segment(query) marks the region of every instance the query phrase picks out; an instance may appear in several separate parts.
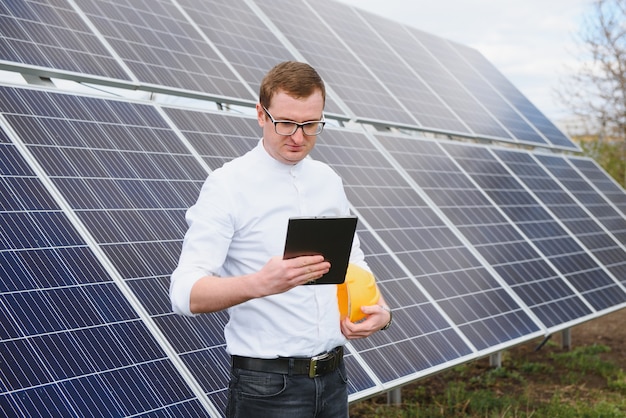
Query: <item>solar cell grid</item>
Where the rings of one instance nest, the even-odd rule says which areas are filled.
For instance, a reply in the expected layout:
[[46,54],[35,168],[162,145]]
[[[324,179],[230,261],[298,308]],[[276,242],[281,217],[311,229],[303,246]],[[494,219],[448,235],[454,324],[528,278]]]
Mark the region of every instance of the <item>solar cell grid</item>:
[[566,157],[571,165],[581,172],[590,183],[605,196],[606,199],[610,202],[626,216],[626,193],[622,187],[604,171],[599,166],[597,163],[590,159],[586,158]]
[[[407,30],[396,22],[371,14],[357,10],[357,13],[376,31],[377,35],[384,39],[388,48],[392,48],[403,60],[416,78],[404,86],[405,92],[414,92],[414,97],[408,97],[393,90],[397,96],[401,98],[411,113],[423,126],[439,130],[469,134],[471,130],[459,117],[451,107],[456,103],[445,99],[451,90],[444,86],[455,83],[448,74],[423,47],[409,36]],[[366,48],[362,55],[368,54]]]
[[[379,27],[383,27],[393,33],[402,30],[397,23],[373,16],[369,16],[367,21],[359,16],[365,13],[358,13],[355,9],[335,1],[326,0],[322,2],[316,1],[314,6],[322,18],[358,57],[369,70],[382,82],[392,95],[396,97],[400,106],[412,115],[420,125],[436,130],[455,131],[469,133],[467,129],[448,108],[417,75],[415,70],[406,65],[404,54],[397,53],[390,46],[391,42],[401,41],[400,37],[384,41],[369,21],[378,22]],[[415,52],[411,50],[411,59]],[[406,31],[402,37],[407,38]],[[411,45],[414,49],[417,45]]]
[[[425,289],[432,299],[471,344],[472,349],[482,350],[494,345],[518,338],[524,338],[538,329],[528,317],[467,249],[455,235],[401,176],[386,159],[381,158],[379,151],[361,135],[344,133],[340,136],[334,135],[331,140],[320,141],[313,152],[314,157],[328,162],[344,179],[349,199],[358,213],[372,228],[409,273],[394,278],[378,277],[390,298],[397,297],[386,287],[388,282],[401,281],[406,287],[401,293],[419,296]],[[428,350],[431,329],[422,330],[411,328],[406,331],[398,329],[403,335],[421,335],[414,332],[426,332],[429,338],[423,343],[427,346],[416,351],[435,355],[433,365],[442,360],[437,350]],[[421,323],[427,305],[404,305],[398,316],[410,314],[419,315],[405,320]],[[353,155],[361,155],[366,165],[354,164],[353,160],[339,161],[337,157],[343,148]],[[481,293],[488,293],[495,303],[478,306],[483,303]],[[396,345],[408,349],[407,345],[422,343],[419,339],[412,339]],[[443,327],[436,338],[450,338]],[[367,341],[355,341],[355,346],[372,343]],[[407,358],[417,355],[414,346]],[[447,346],[464,348],[458,342]],[[369,154],[378,156],[374,159],[369,158]],[[433,360],[425,359],[420,364]],[[413,279],[420,285],[415,287]]]
[[319,18],[315,9],[302,1],[276,0],[266,0],[255,2],[310,64],[317,69],[321,76],[339,97],[347,105],[354,116],[374,121],[392,122],[397,124],[413,126],[418,124],[410,115],[400,108],[399,104],[367,70],[335,34],[329,30],[323,20]]
[[[203,416],[193,395],[128,301],[63,213],[60,208],[6,136],[0,130],[0,170],[4,204],[0,212],[0,224],[2,228],[0,251],[0,348],[4,365],[0,370],[0,406],[7,416],[50,416],[130,414],[153,411],[183,410]],[[166,387],[155,384],[159,380],[170,382]]]
[[[531,310],[547,328],[555,326],[583,317],[592,311],[567,285],[557,273],[526,240],[523,236],[497,207],[438,144],[432,141],[386,136],[376,136],[385,147],[455,226],[469,241],[479,253]],[[462,155],[475,151],[472,147],[450,144],[444,146],[446,151]],[[504,178],[504,183],[509,188],[510,175],[496,176],[492,174],[486,177],[492,183]],[[460,163],[477,167],[476,161],[468,158]],[[482,186],[493,190],[495,186]],[[512,195],[508,190],[503,196]]]
[[243,0],[230,1],[214,0],[205,1],[193,0],[178,1],[184,9],[207,35],[220,51],[252,88],[253,92],[258,92],[260,82],[266,72],[278,62],[293,59],[292,54],[281,44],[279,40],[262,22]]
[[[459,82],[457,71],[461,64],[446,40],[410,27],[406,27],[408,35],[414,44],[418,45],[419,56],[414,52],[410,54],[414,68],[419,72],[422,66],[420,62],[424,59],[437,62],[443,75],[429,74],[429,80],[436,81],[431,86],[450,106],[466,125],[470,127],[473,132],[479,136],[497,138],[511,141],[513,139],[511,135],[493,115],[489,113],[485,107],[485,103],[478,101],[473,91]],[[467,69],[461,67],[461,71]]]
[[[559,223],[548,210],[537,207],[532,211],[517,211],[518,218],[514,221],[529,237],[567,279],[597,311],[612,308],[625,302],[626,296],[624,290],[584,247],[572,237],[565,227],[570,222],[576,222],[576,219],[559,219],[565,223]],[[562,215],[571,216],[558,209],[566,205],[577,207],[577,203],[573,202],[570,196],[566,195],[557,183],[549,177],[543,168],[529,153],[505,150],[494,150],[494,154],[502,160],[535,195],[542,196],[550,195],[549,199],[541,199],[548,208],[554,207],[554,195],[558,193],[557,212]],[[595,222],[586,222],[587,230],[577,238],[586,241],[585,235],[594,234],[603,241],[600,247],[595,247],[599,251],[610,246],[622,252],[620,248],[615,248],[615,244]],[[589,216],[577,210],[577,216],[584,216],[584,220],[589,221]]]
[[212,170],[219,168],[226,162],[247,152],[257,145],[260,139],[261,131],[256,119],[243,117],[210,114],[203,112],[171,108],[163,109],[176,125],[184,134],[194,148]]
[[[626,253],[624,247],[626,236],[626,220],[603,200],[601,196],[571,167],[563,157],[558,156],[536,155],[536,159],[546,171],[542,184],[533,184],[533,191],[546,205],[599,261],[619,280],[626,277]],[[551,173],[556,180],[547,177],[547,172]],[[579,202],[585,202],[584,209]]]
[[[176,265],[185,229],[184,212],[195,200],[206,173],[165,122],[153,106],[139,104],[113,105],[113,101],[99,99],[67,96],[39,91],[21,98],[26,101],[40,99],[59,107],[58,98],[63,96],[63,103],[70,106],[63,117],[57,117],[53,124],[50,117],[43,117],[35,112],[20,115],[5,114],[6,119],[21,138],[99,246],[117,272],[158,325],[175,322],[184,335],[197,335],[202,348],[196,355],[219,370],[224,356],[216,353],[223,349],[223,340],[216,347],[206,343],[215,337],[207,333],[212,329],[208,324],[216,322],[223,327],[224,315],[204,316],[194,321],[187,321],[178,317],[168,322],[164,319],[172,315],[168,294],[169,276]],[[211,393],[215,404],[225,406],[226,373],[221,371],[212,382],[218,386],[204,388],[205,393]],[[96,135],[86,143],[80,138],[67,139],[66,135],[75,135],[85,129],[74,129],[75,125],[90,126],[89,132]],[[177,331],[162,329],[163,334],[171,341],[179,336]],[[90,112],[80,110],[86,103]],[[61,145],[57,142],[57,138],[64,138]]]
[[[571,222],[567,225],[572,229],[578,227],[578,223],[587,224],[591,222],[597,222],[598,225],[602,225],[619,243],[626,245],[626,219],[615,209],[608,203],[601,193],[596,190],[579,172],[568,163],[566,158],[561,156],[551,156],[537,155],[536,158],[545,168],[553,174],[565,190],[572,194],[580,205],[579,210],[571,209],[577,213],[584,209],[589,212],[578,216],[578,222]],[[578,233],[587,235],[583,229]],[[617,277],[624,277],[620,273]],[[589,228],[593,228],[592,224]]]
[[[215,0],[206,1],[202,0],[183,0],[178,2],[188,14],[214,44],[250,87],[255,94],[254,98],[259,91],[260,83],[266,72],[276,64],[280,62],[294,59],[293,54],[282,44],[280,39],[264,24],[261,18],[242,0],[231,1]],[[325,108],[326,114],[340,114],[344,113],[330,95],[328,95]]]
[[[523,116],[524,120],[528,122],[538,130],[553,146],[571,150],[578,150],[579,148],[565,135],[544,115],[507,79],[481,54],[476,50],[460,44],[455,43],[453,46],[458,53],[463,56],[470,66],[477,70],[501,96]],[[532,132],[528,131],[520,134],[525,136],[519,138],[528,140],[532,142],[536,141],[541,142],[539,138],[532,136]]]
[[125,0],[87,0],[80,3],[80,7],[128,67],[139,82],[154,86],[164,86],[240,100],[254,100],[250,91],[238,78],[202,35],[170,0],[157,0],[150,2],[136,2]]
[[454,361],[472,352],[466,344],[422,292],[412,281],[369,231],[359,228],[358,232],[362,247],[366,253],[366,260],[376,277],[386,301],[394,310],[394,326],[384,333],[377,333],[366,339],[351,341],[350,351],[355,350],[383,383],[414,378],[432,367],[437,367],[449,361]]
[[125,80],[130,78],[67,1],[46,1],[14,0],[4,3],[0,9],[0,61],[37,66],[60,71]]
[[[440,61],[442,66],[450,73],[459,85],[458,89],[466,89],[484,108],[507,132],[505,139],[512,139],[532,143],[547,144],[546,140],[532,127],[520,115],[488,82],[481,74],[475,71],[469,64],[456,54],[456,44],[450,41],[436,40],[435,36],[416,31],[414,32],[420,39]],[[476,50],[472,52],[479,54]]]

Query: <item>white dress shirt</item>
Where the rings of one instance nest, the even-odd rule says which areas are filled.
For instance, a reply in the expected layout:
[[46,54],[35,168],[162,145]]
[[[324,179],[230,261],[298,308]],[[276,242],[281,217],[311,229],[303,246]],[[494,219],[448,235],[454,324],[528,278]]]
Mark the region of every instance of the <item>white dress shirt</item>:
[[[173,310],[179,314],[192,315],[189,306],[191,288],[197,280],[206,275],[225,277],[244,275],[259,271],[270,258],[283,254],[288,218],[295,216],[344,216],[349,214],[349,207],[341,179],[331,168],[324,163],[307,158],[295,165],[286,165],[272,158],[265,150],[261,141],[254,149],[211,173],[204,184],[196,204],[189,209],[186,216],[189,228],[185,236],[179,263],[171,278],[170,293]],[[305,356],[309,357],[343,344],[347,341],[341,332],[335,285],[302,285],[284,293],[251,300],[228,309],[230,317],[224,331],[228,350],[231,355],[265,358]],[[351,262],[367,267],[356,236],[352,246]]]

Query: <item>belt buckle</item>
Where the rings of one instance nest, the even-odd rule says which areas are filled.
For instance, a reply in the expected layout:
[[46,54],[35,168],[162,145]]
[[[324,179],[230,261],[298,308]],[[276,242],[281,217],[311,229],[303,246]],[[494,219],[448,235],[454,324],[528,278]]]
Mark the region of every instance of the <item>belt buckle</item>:
[[326,360],[335,355],[332,353],[324,353],[319,355],[315,356],[310,359],[309,368],[309,376],[310,378],[314,378],[318,376],[317,371],[318,362],[321,361]]

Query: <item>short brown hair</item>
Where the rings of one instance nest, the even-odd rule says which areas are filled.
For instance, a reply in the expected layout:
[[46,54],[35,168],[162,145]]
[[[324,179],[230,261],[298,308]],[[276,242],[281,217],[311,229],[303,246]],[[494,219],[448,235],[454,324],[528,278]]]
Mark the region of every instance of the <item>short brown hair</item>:
[[302,62],[290,61],[286,61],[276,65],[266,74],[261,83],[259,95],[259,101],[262,106],[268,108],[274,94],[281,90],[285,92],[289,95],[296,98],[304,98],[308,97],[314,93],[317,88],[321,91],[324,104],[326,95],[325,86],[322,79],[315,69],[308,64]]

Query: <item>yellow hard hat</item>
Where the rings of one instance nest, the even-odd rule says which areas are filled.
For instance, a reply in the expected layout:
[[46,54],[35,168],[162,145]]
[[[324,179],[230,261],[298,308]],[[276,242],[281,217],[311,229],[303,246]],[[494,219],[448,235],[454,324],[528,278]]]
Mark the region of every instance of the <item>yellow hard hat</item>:
[[361,306],[368,306],[377,304],[380,297],[380,292],[376,284],[374,275],[368,271],[355,264],[350,263],[348,266],[346,276],[344,283],[337,285],[337,295],[341,321],[348,315],[351,322],[358,322],[365,319],[366,315],[360,310]]

